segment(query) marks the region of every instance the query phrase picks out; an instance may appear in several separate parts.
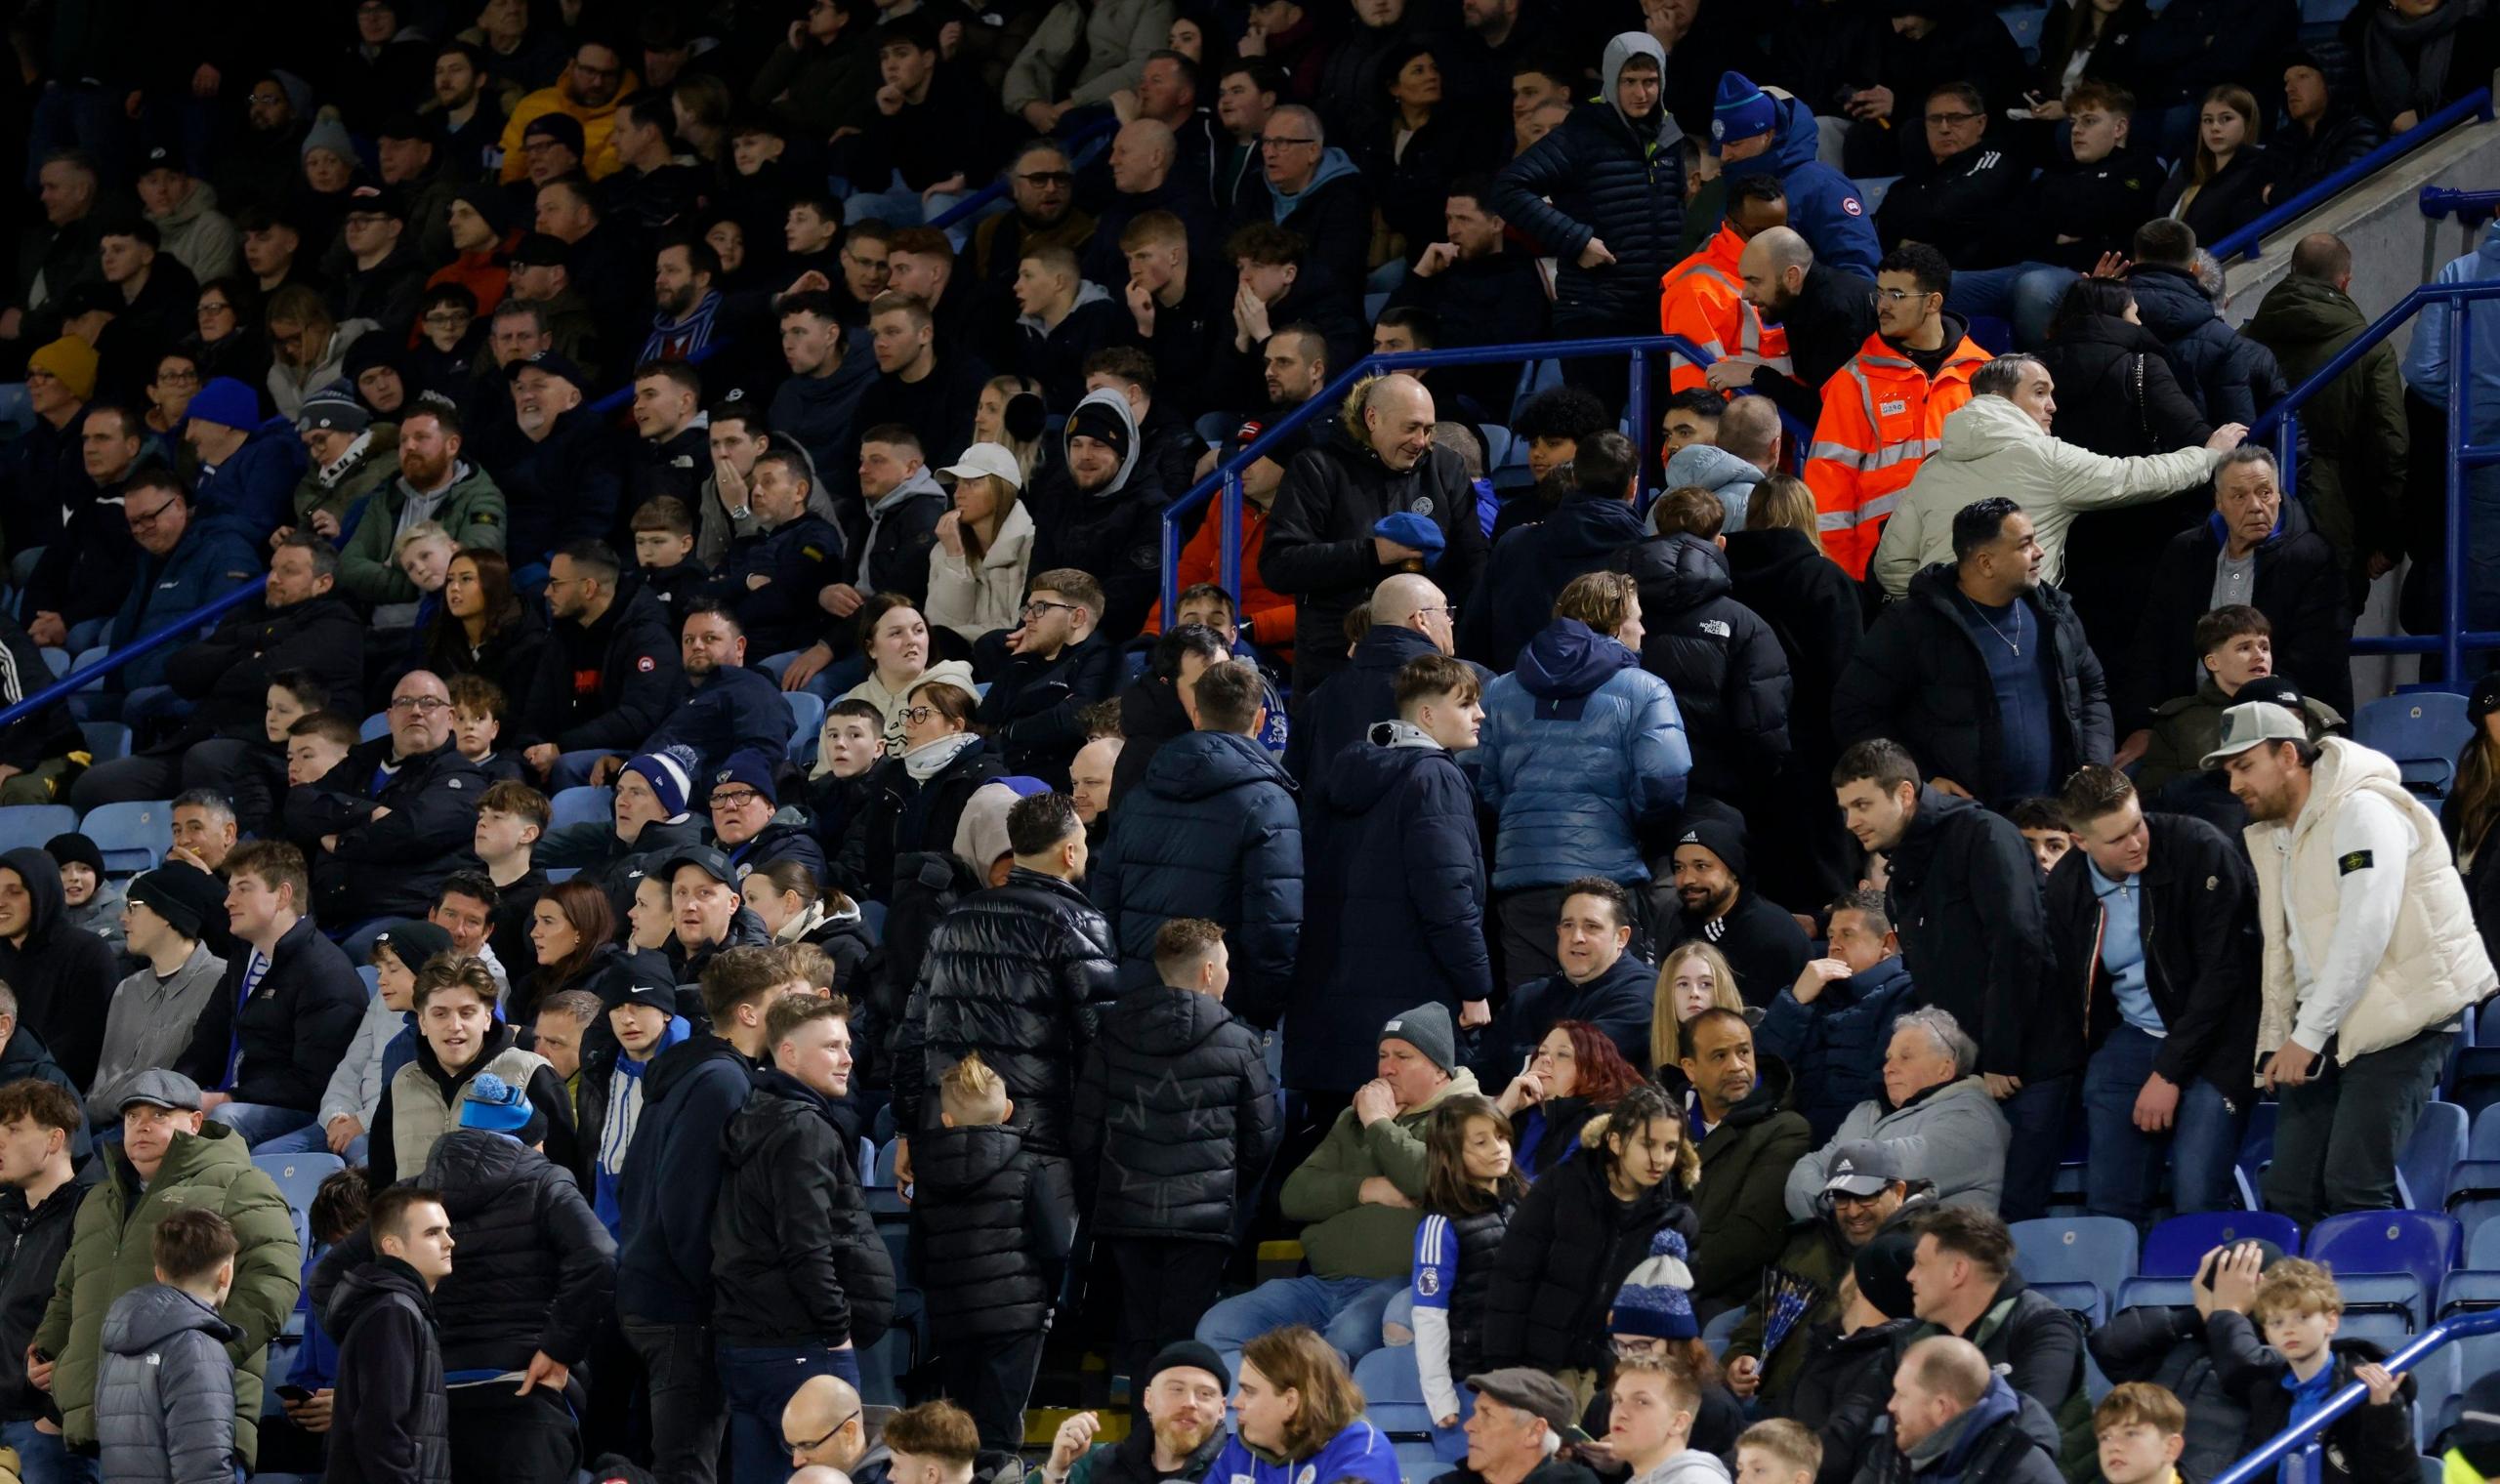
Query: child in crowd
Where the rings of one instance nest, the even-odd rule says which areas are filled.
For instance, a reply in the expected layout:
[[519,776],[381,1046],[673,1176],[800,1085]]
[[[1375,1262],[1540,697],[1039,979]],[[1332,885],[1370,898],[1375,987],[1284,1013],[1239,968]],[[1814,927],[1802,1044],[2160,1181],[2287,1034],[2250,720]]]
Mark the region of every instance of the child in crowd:
[[2023,837],[2044,876],[2073,847],[2075,838],[2069,827],[2062,804],[2055,798],[2036,797],[2018,800],[2007,810],[2007,814]]
[[1738,1437],[1735,1484],[1813,1484],[1820,1468],[1824,1451],[1820,1441],[1811,1427],[1793,1419],[1774,1419],[1753,1423]]
[[298,721],[326,710],[330,697],[328,686],[307,672],[287,669],[272,676],[265,695],[264,737],[268,745],[240,751],[233,756],[239,775],[224,788],[235,809],[238,825],[247,833],[266,836],[273,831],[275,810],[288,784],[287,762],[291,729]]
[[2343,1307],[2340,1291],[2325,1267],[2304,1258],[2286,1258],[2265,1267],[2262,1253],[2245,1244],[2223,1257],[2215,1265],[2207,1332],[2217,1381],[2249,1410],[2248,1440],[2264,1440],[2313,1415],[2339,1390],[2357,1380],[2367,1387],[2367,1402],[2325,1429],[2324,1477],[2332,1484],[2365,1484],[2403,1479],[2415,1471],[2415,1445],[2408,1406],[2415,1386],[2410,1377],[2392,1374],[2383,1363],[2386,1352],[2372,1341],[2337,1338]]
[[1015,1108],[1004,1083],[976,1051],[939,1078],[940,1129],[914,1134],[911,1143],[914,1193],[911,1214],[915,1261],[924,1274],[940,1388],[975,1418],[983,1449],[1012,1451],[1022,1443],[1022,1416],[1073,1235],[1074,1214],[1064,1167],[1027,1150],[1022,1133],[1007,1126]]
[[1513,1212],[1527,1186],[1515,1164],[1512,1126],[1495,1105],[1478,1094],[1445,1097],[1426,1125],[1427,1178],[1424,1218],[1415,1231],[1412,1288],[1412,1332],[1424,1399],[1435,1420],[1437,1448],[1443,1459],[1455,1462],[1464,1455],[1465,1439],[1458,1429],[1472,1409],[1472,1393],[1461,1393],[1457,1383],[1481,1369],[1481,1297]]
[[358,742],[358,727],[354,721],[338,713],[323,711],[302,718],[289,727],[286,745],[286,782],[291,788],[317,784],[340,765]]
[[866,806],[868,775],[885,757],[885,719],[873,704],[863,699],[843,699],[829,707],[820,727],[815,761],[810,774],[806,803],[816,821],[818,837],[830,857],[839,850],[850,821]]
[[460,754],[478,766],[490,784],[522,781],[521,762],[518,756],[500,754],[496,748],[507,718],[508,704],[504,691],[494,681],[475,673],[451,677],[447,687],[453,710],[453,742]]
[[149,1238],[155,1281],[131,1290],[113,1301],[104,1319],[96,1390],[97,1428],[104,1473],[108,1479],[160,1479],[172,1484],[229,1484],[235,1476],[235,1369],[227,1348],[242,1332],[218,1314],[233,1283],[239,1243],[226,1218],[211,1210],[192,1206],[165,1215]]
[[2119,1383],[2094,1410],[2093,1419],[2103,1484],[2182,1484],[2177,1465],[2186,1446],[2186,1410],[2180,1399],[2167,1388],[2147,1382]]
[[70,832],[53,837],[44,847],[60,869],[67,927],[94,933],[119,949],[125,936],[119,920],[126,901],[122,886],[105,879],[102,850],[83,833]]
[[695,556],[696,524],[693,513],[676,496],[660,495],[643,502],[630,516],[634,558],[646,586],[676,616],[682,616],[684,600],[696,595],[709,583],[711,574]]

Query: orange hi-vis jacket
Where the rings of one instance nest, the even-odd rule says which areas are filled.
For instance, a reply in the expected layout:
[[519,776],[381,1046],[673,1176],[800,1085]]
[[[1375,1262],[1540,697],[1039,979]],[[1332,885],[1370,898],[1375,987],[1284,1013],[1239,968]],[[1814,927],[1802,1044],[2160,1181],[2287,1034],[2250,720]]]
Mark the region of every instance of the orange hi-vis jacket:
[[[1715,359],[1737,353],[1759,356],[1783,373],[1791,370],[1784,328],[1763,325],[1753,306],[1742,299],[1739,261],[1745,241],[1724,223],[1700,251],[1675,265],[1662,277],[1660,309],[1662,334],[1682,336]],[[1670,354],[1670,392],[1679,392],[1706,386],[1703,365],[1684,356]]]
[[1887,519],[1926,457],[1938,450],[1943,420],[1971,399],[1971,374],[1992,357],[1966,336],[1951,350],[1932,383],[1918,367],[1877,334],[1823,385],[1821,408],[1803,474],[1814,496],[1824,554],[1855,578],[1863,579]]

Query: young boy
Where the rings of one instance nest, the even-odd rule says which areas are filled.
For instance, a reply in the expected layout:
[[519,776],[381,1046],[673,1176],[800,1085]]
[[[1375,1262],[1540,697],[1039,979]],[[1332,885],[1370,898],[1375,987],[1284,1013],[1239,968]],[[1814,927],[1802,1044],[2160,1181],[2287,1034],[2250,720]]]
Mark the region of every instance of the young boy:
[[2073,846],[2076,841],[2058,800],[2042,797],[2019,799],[2006,811],[2025,840],[2044,877]]
[[2207,1335],[2218,1384],[2247,1408],[2249,1438],[2268,1438],[2316,1413],[2335,1392],[2357,1380],[2368,1388],[2366,1403],[2326,1428],[2323,1466],[2327,1484],[2399,1480],[2416,1467],[2414,1436],[2408,1410],[2414,1382],[2386,1369],[2384,1349],[2368,1340],[2336,1339],[2344,1301],[2331,1275],[2314,1261],[2288,1257],[2261,1269],[2263,1254],[2245,1244],[2215,1264]]
[[[2143,763],[2135,775],[2138,792],[2148,800],[2172,782],[2201,773],[2203,757],[2219,746],[2223,714],[2247,684],[2274,677],[2271,621],[2254,606],[2231,604],[2210,610],[2196,621],[2192,639],[2205,675],[2194,692],[2165,702],[2154,710],[2149,730],[2127,739],[2131,743],[2143,738]],[[2345,719],[2318,701],[2303,698],[2313,735],[2325,728],[2340,727]]]
[[1813,1484],[1821,1465],[1823,1448],[1817,1434],[1806,1424],[1786,1418],[1760,1422],[1748,1427],[1738,1438],[1735,1484]]
[[819,758],[810,778],[807,802],[816,820],[819,838],[825,845],[829,856],[838,851],[850,821],[867,803],[868,773],[887,757],[883,716],[866,700],[845,699],[831,705],[820,728],[818,743]]
[[1106,1010],[1079,1073],[1070,1153],[1081,1181],[1080,1208],[1092,1210],[1097,1240],[1107,1240],[1121,1278],[1120,1370],[1134,1379],[1163,1345],[1192,1337],[1252,1213],[1262,1176],[1280,1140],[1273,1090],[1257,1035],[1228,1012],[1222,1002],[1230,977],[1222,928],[1210,921],[1176,917],[1158,929],[1153,958],[1161,983],[1124,995]]
[[453,741],[460,754],[478,765],[490,784],[521,781],[522,774],[521,760],[516,756],[499,754],[495,748],[508,711],[507,697],[497,683],[478,674],[463,674],[452,677],[447,687],[453,710]]
[[2095,1409],[2093,1419],[2104,1484],[2182,1484],[2177,1466],[2185,1448],[2186,1410],[2179,1398],[2164,1386],[2141,1381],[2118,1384]]
[[234,1367],[227,1348],[242,1332],[217,1313],[233,1284],[238,1242],[227,1220],[213,1210],[195,1207],[175,1210],[160,1221],[149,1239],[156,1282],[131,1290],[113,1301],[103,1326],[96,1413],[103,1470],[110,1478],[151,1477],[179,1484],[231,1484],[234,1476]]
[[690,1035],[690,1023],[676,1012],[675,985],[641,955],[628,955],[609,961],[592,974],[584,987],[601,998],[613,1040],[588,1048],[582,1055],[579,1083],[582,1147],[587,1151],[593,1208],[612,1235],[621,1235],[622,1215],[618,1197],[619,1180],[644,1106],[644,1079],[654,1056]]
[[421,595],[420,602],[439,597],[448,573],[448,564],[459,549],[448,530],[438,523],[430,520],[417,523],[398,534],[394,547],[394,560]]
[[447,1398],[430,1295],[451,1271],[454,1241],[439,1194],[420,1187],[394,1184],[375,1197],[368,1221],[377,1257],[348,1273],[333,1290],[322,1317],[339,1347],[336,1384],[326,1475],[333,1480],[396,1484],[427,1484],[448,1478]]
[[1615,1458],[1631,1470],[1631,1484],[1728,1484],[1729,1472],[1717,1457],[1690,1447],[1690,1432],[1701,1399],[1695,1381],[1680,1362],[1662,1355],[1637,1354],[1617,1358],[1612,1385],[1607,1439]]
[[547,797],[525,783],[510,779],[492,784],[481,797],[473,835],[473,852],[478,855],[499,896],[492,914],[491,946],[500,963],[525,966],[536,961],[528,935],[535,905],[551,885],[544,870],[534,865],[534,850],[552,821],[552,806]]
[[698,593],[710,580],[710,572],[695,556],[696,523],[693,513],[676,496],[659,495],[638,506],[630,517],[635,558],[646,585],[673,615],[683,613],[682,600]]
[[358,742],[358,730],[355,721],[338,713],[324,711],[303,717],[288,728],[286,743],[286,781],[290,787],[314,785],[339,766]]
[[120,919],[126,900],[122,886],[105,879],[103,852],[89,837],[73,831],[54,836],[43,848],[56,863],[62,879],[65,926],[96,934],[120,949],[124,936]]
[[1006,1126],[1014,1108],[1003,1082],[975,1051],[939,1078],[940,1128],[912,1136],[914,1251],[928,1280],[927,1304],[939,1356],[939,1388],[975,1417],[983,1450],[1013,1451],[1021,1444],[1023,1412],[1073,1232],[1074,1216],[1062,1177],[1024,1147],[1023,1134]]

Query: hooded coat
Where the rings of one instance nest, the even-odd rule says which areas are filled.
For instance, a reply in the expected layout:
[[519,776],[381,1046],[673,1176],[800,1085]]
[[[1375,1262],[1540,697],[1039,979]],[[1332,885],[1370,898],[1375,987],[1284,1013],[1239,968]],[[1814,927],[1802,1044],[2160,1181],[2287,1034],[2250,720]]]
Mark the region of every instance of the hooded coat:
[[1304,913],[1305,851],[1292,782],[1257,740],[1233,733],[1198,729],[1160,747],[1135,791],[1120,799],[1107,839],[1088,869],[1089,894],[1110,927],[1121,957],[1121,983],[1131,989],[1154,981],[1154,940],[1164,922],[1181,917],[1209,919],[1225,927],[1233,957],[1232,994],[1247,1019],[1271,1024],[1290,990]]
[[2038,1014],[2036,995],[2047,974],[2041,882],[2037,869],[2021,871],[2030,849],[2011,821],[1973,803],[1921,787],[1914,815],[1892,853],[1887,900],[1908,969],[1919,983],[1921,1006],[1945,1008],[1979,1046],[1979,1071],[2035,1080],[2079,1067],[2082,1048],[2058,1017]]
[[[2394,346],[2382,344],[2370,350],[2301,407],[2300,428],[2310,456],[2300,464],[2299,494],[2336,556],[2339,569],[2349,573],[2356,559],[2374,553],[2396,556],[2404,546],[2396,498],[2407,466],[2408,436],[2401,378]],[[2293,387],[2304,383],[2367,328],[2368,318],[2345,291],[2320,280],[2293,275],[2271,288],[2242,332],[2273,352],[2283,379]],[[2320,691],[2321,696],[2349,714],[2349,707]]]
[[58,864],[43,850],[29,846],[0,852],[0,869],[15,873],[25,886],[29,922],[22,943],[0,937],[0,981],[13,989],[19,1005],[19,1023],[33,1030],[78,1088],[93,1086],[113,990],[120,978],[118,956],[108,943],[69,922]]
[[2181,386],[2160,340],[2146,326],[2109,314],[2090,314],[2061,324],[2055,339],[2041,349],[2037,356],[2053,375],[2058,400],[2056,437],[2098,454],[2123,458],[2203,443],[2213,430]]
[[2208,422],[2216,426],[2234,422],[2251,425],[2288,392],[2273,353],[2258,341],[2234,332],[2222,318],[2217,307],[2188,270],[2161,265],[2138,264],[2125,280],[2137,301],[2141,320],[2162,343],[2181,385]]
[[1760,1290],[1761,1255],[1772,1250],[1789,1224],[1782,1188],[1789,1171],[1814,1147],[1806,1118],[1791,1109],[1794,1093],[1789,1068],[1775,1056],[1760,1058],[1755,1085],[1698,1142],[1702,1175],[1692,1196],[1699,1229],[1691,1263],[1694,1300],[1740,1304]]
[[104,1175],[81,1201],[52,1299],[32,1339],[37,1347],[58,1358],[52,1396],[61,1410],[63,1436],[73,1449],[98,1439],[96,1398],[105,1318],[116,1298],[153,1281],[152,1236],[158,1223],[176,1209],[211,1208],[228,1220],[239,1241],[234,1284],[220,1313],[239,1332],[226,1346],[233,1370],[234,1450],[247,1465],[255,1459],[268,1347],[295,1306],[303,1261],[291,1211],[270,1176],[255,1167],[237,1130],[209,1123],[197,1134],[176,1134],[153,1178],[143,1187],[119,1143],[100,1147]]
[[1854,975],[1828,982],[1811,1006],[1798,1003],[1791,986],[1783,987],[1767,1008],[1755,1032],[1757,1051],[1766,1057],[1776,1057],[1796,1069],[1797,1109],[1805,1116],[1817,1145],[1827,1144],[1854,1107],[1883,1096],[1881,1070],[1897,1016],[1917,1007],[1905,960],[1896,954]]
[[[1407,626],[1373,625],[1354,646],[1352,657],[1317,686],[1302,680],[1284,761],[1288,772],[1308,789],[1347,748],[1366,737],[1374,725],[1396,718],[1394,687],[1396,673],[1414,657],[1440,652],[1432,638]],[[1479,668],[1479,680],[1489,684],[1491,676]]]
[[284,670],[303,670],[328,688],[331,708],[354,715],[361,711],[365,625],[351,604],[334,591],[300,602],[272,608],[262,595],[229,613],[204,638],[180,649],[165,678],[179,695],[194,703],[193,713],[177,736],[181,747],[215,735],[259,744],[265,740],[264,721],[270,677]]
[[530,691],[532,713],[507,731],[507,750],[519,752],[535,742],[551,742],[562,751],[635,752],[667,715],[682,680],[681,647],[665,606],[642,584],[628,580],[599,619],[587,627],[570,619],[555,624]]
[[896,1294],[893,1261],[875,1227],[857,1182],[854,1136],[847,1133],[828,1099],[776,1068],[757,1073],[749,1096],[723,1133],[721,1196],[712,1217],[713,1273],[717,1298],[711,1325],[724,1347],[829,1347],[848,1342],[864,1351],[881,1339],[893,1318]]
[[1954,1480],[1959,1484],[2061,1484],[2059,1428],[2040,1402],[2011,1387],[2002,1376],[1991,1376],[1987,1390],[1979,1402],[1905,1455],[1888,1435],[1870,1439],[1861,1454],[1854,1484],[1912,1484],[1920,1479]]
[[194,178],[187,197],[163,214],[149,214],[147,219],[158,228],[160,251],[170,255],[191,273],[195,281],[204,284],[236,271],[240,264],[238,231],[233,222],[220,210],[217,188],[207,181]]
[[15,1186],[0,1188],[0,1248],[6,1248],[6,1266],[0,1268],[0,1422],[16,1422],[43,1417],[59,1422],[59,1407],[52,1394],[33,1385],[26,1376],[24,1357],[53,1295],[57,1276],[71,1241],[76,1214],[97,1179],[97,1166],[90,1162],[83,1176],[76,1175],[30,1208],[23,1190]]
[[[1306,792],[1303,841],[1305,920],[1292,995],[1284,1008],[1293,1032],[1285,1038],[1282,1080],[1293,1089],[1346,1093],[1374,1076],[1374,1058],[1365,1037],[1419,1000],[1440,1003],[1457,1018],[1460,1004],[1490,998],[1491,973],[1483,927],[1486,881],[1472,786],[1454,756],[1405,725],[1382,721],[1369,738],[1338,751]],[[1340,674],[1339,686],[1356,678],[1352,671]]]
[[1301,234],[1308,245],[1305,272],[1317,271],[1338,286],[1363,283],[1369,265],[1375,191],[1347,150],[1328,144],[1309,184],[1300,191],[1289,195],[1269,181],[1269,205],[1273,224]]
[[932,1332],[938,1344],[961,1344],[1037,1335],[1047,1327],[1062,1267],[1070,1252],[1077,1214],[1058,1161],[1033,1148],[1025,1131],[1011,1126],[978,1125],[923,1131],[913,1136],[914,1200],[911,1215],[913,1248],[924,1278]]
[[1112,477],[1100,491],[1080,490],[1063,458],[1037,474],[1021,503],[1029,504],[1035,528],[1028,569],[1032,574],[1070,566],[1090,573],[1104,588],[1105,608],[1097,630],[1115,643],[1137,634],[1154,598],[1161,567],[1163,508],[1172,493],[1162,488],[1151,466],[1143,462],[1144,441],[1125,397],[1115,390],[1107,389],[1087,394],[1077,405],[1105,407],[1128,433],[1126,449]]
[[1601,1367],[1607,1352],[1605,1318],[1626,1276],[1648,1253],[1652,1236],[1663,1227],[1677,1230],[1690,1248],[1700,1234],[1696,1213],[1672,1193],[1673,1175],[1628,1202],[1617,1199],[1608,1187],[1607,1161],[1592,1149],[1560,1165],[1534,1183],[1515,1214],[1497,1253],[1483,1306],[1483,1363],[1489,1370],[1527,1364],[1547,1371]]
[[[1554,316],[1557,333],[1572,337],[1602,325],[1610,330],[1646,319],[1658,282],[1679,258],[1684,222],[1683,134],[1662,102],[1651,115],[1636,121],[1625,116],[1617,102],[1620,75],[1627,61],[1644,56],[1666,74],[1665,51],[1646,31],[1626,31],[1604,44],[1599,102],[1579,105],[1564,122],[1498,172],[1493,186],[1493,209],[1558,261]],[[1584,268],[1578,260],[1592,239],[1603,241],[1613,262]]]
[[1621,552],[1615,566],[1633,577],[1639,588],[1645,632],[1641,649],[1642,668],[1667,682],[1674,694],[1693,758],[1688,787],[1703,796],[1733,802],[1751,801],[1779,769],[1790,749],[1789,723],[1792,683],[1785,655],[1763,618],[1729,596],[1732,584],[1726,556],[1711,543],[1687,533],[1645,539]]
[[753,1065],[731,1043],[716,1035],[698,1035],[658,1054],[645,1075],[643,1111],[626,1158],[621,1199],[625,1236],[618,1253],[617,1313],[630,1321],[675,1324],[707,1323],[713,1309],[713,1216],[725,1175],[723,1143],[728,1127],[750,1095]]
[[1542,522],[1507,531],[1495,546],[1475,595],[1464,602],[1462,648],[1499,674],[1515,667],[1521,647],[1550,621],[1555,598],[1571,580],[1587,573],[1606,570],[1620,551],[1643,538],[1641,518],[1619,494],[1573,489]]
[[[1302,1239],[1312,1274],[1325,1278],[1406,1279],[1411,1269],[1415,1231],[1421,1220],[1429,1169],[1425,1135],[1432,1114],[1448,1099],[1480,1094],[1474,1073],[1462,1067],[1422,1102],[1388,1119],[1365,1125],[1350,1107],[1339,1114],[1311,1157],[1287,1174],[1280,1189],[1279,1208],[1286,1220],[1303,1222]],[[1414,1206],[1397,1208],[1360,1200],[1361,1182],[1375,1176],[1389,1179]]]
[[1854,181],[1818,159],[1818,131],[1812,103],[1775,96],[1772,147],[1746,160],[1723,162],[1722,173],[1730,182],[1752,174],[1775,174],[1787,197],[1789,227],[1808,239],[1816,265],[1826,265],[1872,280],[1883,252],[1871,213],[1867,212]]
[[1079,1211],[1091,1216],[1093,1236],[1231,1245],[1245,1231],[1266,1173],[1281,1141],[1278,1109],[1259,1036],[1213,996],[1159,984],[1130,991],[1104,1010],[1076,1087],[1071,1154],[1078,1178]]
[[226,1351],[242,1334],[198,1298],[159,1281],[133,1290],[114,1301],[102,1330],[96,1416],[104,1477],[110,1484],[226,1484],[234,1466],[233,1366]]
[[[1754,489],[1769,475],[1758,466],[1712,444],[1694,443],[1679,450],[1666,462],[1661,487],[1670,490],[1689,486],[1703,488],[1720,498],[1726,514],[1721,532],[1730,535],[1744,527],[1747,504]],[[1653,504],[1644,529],[1649,534],[1658,534],[1662,507]]]
[[[1586,983],[1575,983],[1560,972],[1514,986],[1492,1020],[1475,1034],[1473,1062],[1482,1085],[1504,1087],[1521,1072],[1546,1035],[1562,1020],[1587,1021],[1611,1041],[1629,1064],[1637,1069],[1649,1065],[1657,967],[1626,951]],[[1577,1137],[1577,1126],[1559,1130],[1566,1141]]]
[[325,1478],[349,1484],[451,1484],[449,1408],[432,1298],[412,1267],[387,1256],[354,1269],[341,1281],[322,1313],[323,1332],[338,1338],[339,1365]]
[[1666,681],[1642,670],[1630,649],[1574,620],[1559,618],[1529,641],[1515,672],[1496,680],[1486,694],[1479,753],[1479,795],[1500,817],[1493,885],[1498,891],[1553,885],[1599,874],[1619,883],[1645,882],[1649,874],[1639,831],[1683,805],[1692,759],[1674,694]]

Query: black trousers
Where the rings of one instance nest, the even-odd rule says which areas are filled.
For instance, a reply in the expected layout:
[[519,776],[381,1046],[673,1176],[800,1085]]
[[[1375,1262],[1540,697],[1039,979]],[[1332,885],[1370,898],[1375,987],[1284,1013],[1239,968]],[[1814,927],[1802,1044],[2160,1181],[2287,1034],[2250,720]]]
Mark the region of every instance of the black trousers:
[[940,1342],[935,1368],[941,1394],[973,1416],[983,1451],[1019,1451],[1023,1443],[1023,1411],[1038,1370],[1044,1338],[1042,1330],[1023,1335]]
[[579,1464],[578,1433],[572,1413],[562,1392],[534,1389],[527,1395],[517,1395],[512,1385],[497,1383],[451,1388],[448,1415],[452,1484],[571,1484]]
[[1202,1315],[1214,1303],[1224,1269],[1232,1252],[1230,1243],[1143,1238],[1114,1238],[1109,1243],[1121,1288],[1119,1349],[1120,1369],[1130,1378],[1132,1409],[1143,1417],[1143,1395],[1148,1381],[1146,1369],[1163,1345],[1192,1337]]

